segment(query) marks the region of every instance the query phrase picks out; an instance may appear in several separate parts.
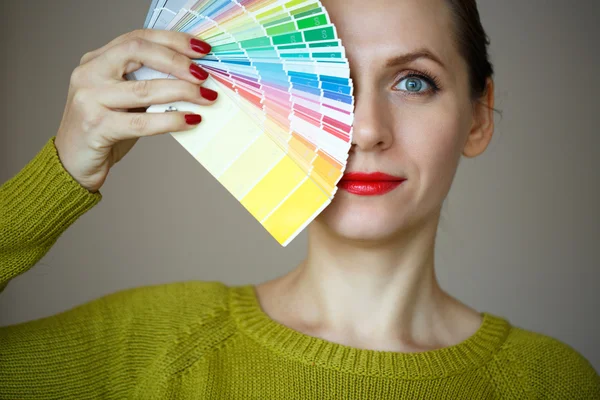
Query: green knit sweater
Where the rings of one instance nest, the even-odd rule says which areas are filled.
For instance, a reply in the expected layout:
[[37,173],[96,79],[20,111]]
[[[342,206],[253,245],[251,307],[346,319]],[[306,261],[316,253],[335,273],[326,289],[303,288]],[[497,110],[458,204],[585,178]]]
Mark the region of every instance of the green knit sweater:
[[[316,399],[600,399],[600,378],[588,360],[568,345],[548,336],[513,326],[504,318],[485,312],[482,327],[468,339],[456,345],[437,350],[418,353],[401,353],[354,348],[303,334],[273,320],[261,310],[253,285],[228,286],[220,282],[188,281],[129,289],[110,294],[50,317],[0,328],[0,399],[13,399]],[[53,136],[24,169],[0,187],[0,288],[36,264],[69,226],[101,200],[101,193],[90,194],[64,170],[57,155]]]

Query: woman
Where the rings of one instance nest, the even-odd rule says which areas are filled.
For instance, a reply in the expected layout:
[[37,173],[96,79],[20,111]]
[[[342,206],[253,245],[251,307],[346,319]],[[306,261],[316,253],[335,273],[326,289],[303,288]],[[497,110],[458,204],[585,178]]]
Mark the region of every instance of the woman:
[[[0,328],[0,398],[104,398],[419,399],[539,398],[580,399],[600,398],[600,378],[589,362],[572,348],[556,339],[509,325],[507,319],[473,309],[442,290],[434,274],[434,244],[442,203],[449,190],[461,157],[476,157],[484,152],[493,134],[494,89],[485,38],[474,0],[376,0],[331,0],[324,2],[348,51],[355,87],[356,102],[353,145],[347,171],[334,202],[309,226],[309,251],[305,260],[289,274],[256,286],[229,287],[219,282],[187,282],[137,288],[112,294],[48,318]],[[200,86],[208,75],[189,60],[211,50],[207,44],[177,32],[134,31],[84,56],[73,74],[66,109],[58,133],[24,169],[1,188],[2,211],[6,217],[0,241],[1,285],[35,265],[68,226],[102,199],[100,190],[112,166],[127,154],[139,137],[183,130],[201,122],[201,116],[178,113],[152,114],[124,112],[154,104],[182,100],[210,106],[217,94]],[[176,81],[127,82],[121,77],[144,64],[180,78]],[[389,175],[394,183],[384,183],[375,172]]]

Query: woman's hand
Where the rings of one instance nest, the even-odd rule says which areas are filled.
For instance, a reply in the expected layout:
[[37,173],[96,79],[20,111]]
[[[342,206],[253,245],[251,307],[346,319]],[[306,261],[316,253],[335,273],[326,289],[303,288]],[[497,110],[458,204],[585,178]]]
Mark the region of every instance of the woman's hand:
[[[162,104],[177,101],[185,101],[203,105],[212,104],[217,96],[216,92],[200,86],[209,75],[189,58],[199,58],[210,51],[210,46],[186,33],[160,30],[135,30],[119,37],[99,49],[85,54],[72,74],[65,111],[55,141],[58,154],[65,169],[84,187],[93,192],[97,192],[103,184],[111,167],[125,156],[140,137],[191,129],[200,122],[201,116],[181,112],[145,113],[145,109],[153,104]],[[125,75],[139,69],[142,65],[174,76],[180,79],[160,79],[144,81],[126,81]]]

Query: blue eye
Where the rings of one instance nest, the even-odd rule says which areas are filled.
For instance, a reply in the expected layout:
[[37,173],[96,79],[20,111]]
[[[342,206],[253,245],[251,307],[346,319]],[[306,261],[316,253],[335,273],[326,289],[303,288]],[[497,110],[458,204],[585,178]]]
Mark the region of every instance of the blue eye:
[[414,76],[409,76],[404,78],[400,81],[396,87],[400,90],[412,93],[420,93],[429,92],[432,88],[431,86],[425,79]]

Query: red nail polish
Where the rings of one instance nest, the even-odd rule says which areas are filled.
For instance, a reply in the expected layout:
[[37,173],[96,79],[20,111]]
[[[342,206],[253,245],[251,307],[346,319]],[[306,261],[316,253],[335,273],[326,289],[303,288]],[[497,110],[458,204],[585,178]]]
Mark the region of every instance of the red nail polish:
[[196,114],[186,114],[185,117],[186,123],[190,125],[195,125],[199,124],[202,120],[202,118],[200,115]]
[[198,53],[207,54],[211,51],[212,47],[207,43],[203,41],[193,38],[190,41],[191,48]]
[[200,93],[202,97],[208,100],[212,101],[217,99],[218,95],[219,94],[215,91],[207,88],[201,87],[200,88]]
[[198,79],[202,80],[206,80],[207,79],[209,74],[203,69],[194,63],[193,62],[190,66],[190,71],[192,75]]

